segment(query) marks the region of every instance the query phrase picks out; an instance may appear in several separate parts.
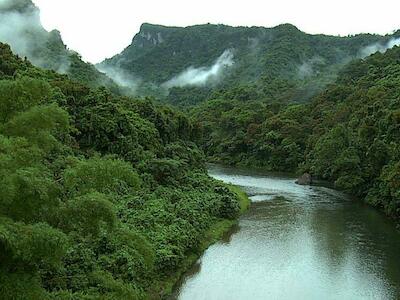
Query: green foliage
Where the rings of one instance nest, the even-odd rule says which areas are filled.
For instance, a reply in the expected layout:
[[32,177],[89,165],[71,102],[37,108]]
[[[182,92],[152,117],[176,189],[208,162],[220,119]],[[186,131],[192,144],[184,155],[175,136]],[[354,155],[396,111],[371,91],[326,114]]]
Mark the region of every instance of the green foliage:
[[153,292],[162,297],[161,286],[186,266],[185,259],[196,253],[208,229],[221,220],[236,218],[239,212],[238,197],[207,176],[204,164],[204,155],[191,140],[197,135],[196,129],[185,115],[171,108],[154,104],[150,99],[138,99],[116,96],[104,88],[93,89],[50,71],[41,70],[12,55],[7,46],[0,44],[0,270],[0,294],[2,299],[146,299]]
[[[155,95],[172,104],[184,107],[191,107],[210,98],[219,99],[214,93],[230,91],[236,94],[235,100],[242,101],[261,99],[272,99],[276,101],[293,101],[302,102],[308,100],[323,89],[329,83],[333,82],[339,70],[350,60],[359,57],[362,48],[375,43],[385,43],[392,37],[365,34],[361,35],[343,37],[320,35],[310,35],[302,32],[292,25],[284,24],[272,28],[256,27],[234,27],[208,24],[185,27],[184,28],[145,24],[141,26],[140,31],[133,39],[132,44],[121,53],[101,63],[105,67],[115,67],[125,72],[140,77],[143,82],[137,92],[146,95]],[[166,90],[162,84],[170,80],[190,67],[195,68],[210,67],[227,49],[232,50],[234,65],[226,69],[219,80],[211,80],[200,86],[189,85]]]
[[[362,197],[366,197],[367,201],[383,208],[390,215],[397,218],[396,206],[388,207],[396,203],[395,195],[387,190],[387,185],[390,180],[386,175],[388,171],[398,157],[398,147],[399,141],[397,120],[395,116],[399,106],[399,93],[395,87],[399,77],[398,61],[400,53],[400,49],[396,47],[383,54],[378,53],[366,59],[355,62],[344,69],[336,84],[330,87],[312,103],[311,112],[315,120],[314,133],[310,141],[309,151],[307,164],[316,175],[334,181],[337,186]],[[331,131],[328,127],[337,124]]]
[[[310,131],[308,116],[303,105],[290,105],[281,110],[276,111],[278,106],[274,103],[268,104],[255,100],[246,102],[225,100],[210,100],[192,110],[192,114],[201,129],[201,135],[199,141],[203,146],[206,153],[214,160],[230,164],[262,166],[269,169],[286,171],[296,169],[297,165],[301,162],[306,145],[305,140],[307,135]],[[228,97],[228,95],[222,95],[222,97]]]
[[35,221],[48,220],[53,212],[58,203],[57,198],[57,189],[56,185],[52,180],[47,170],[42,168],[29,167],[25,168],[21,168],[12,173],[5,173],[9,170],[2,170],[4,178],[0,185],[6,187],[1,193],[2,202],[0,206],[4,214],[11,217],[16,220],[31,222]]
[[311,172],[314,176],[334,182],[337,187],[365,199],[370,203],[381,208],[390,216],[399,221],[398,187],[396,183],[398,167],[400,143],[400,100],[399,86],[400,70],[399,66],[400,48],[396,46],[383,54],[377,53],[363,60],[358,60],[351,63],[341,71],[335,83],[330,85],[309,103],[299,104],[276,102],[257,97],[249,88],[238,87],[229,91],[217,93],[215,97],[192,109],[191,114],[201,130],[199,142],[210,159],[232,164],[262,166],[272,170],[287,171]]
[[[155,267],[163,274],[170,274],[172,270],[178,268],[184,259],[187,252],[196,251],[196,247],[207,229],[217,219],[223,218],[232,219],[236,217],[240,211],[237,196],[221,185],[216,183],[203,173],[191,171],[181,175],[180,179],[173,182],[166,182],[163,186],[159,186],[151,194],[143,194],[138,197],[129,197],[119,203],[119,212],[124,220],[130,227],[138,229],[144,235],[155,245],[156,255],[156,262]],[[176,188],[178,183],[182,188]]]
[[99,193],[88,193],[88,194],[74,198],[68,201],[65,208],[61,210],[62,216],[61,215],[62,220],[60,226],[64,231],[77,231],[81,236],[94,235],[98,235],[102,229],[111,231],[116,222],[116,218],[113,206],[107,196]]
[[400,217],[400,196],[399,192],[400,188],[400,170],[398,162],[393,162],[390,164],[385,166],[382,171],[380,175],[377,179],[372,187],[368,192],[366,199],[368,203],[384,210],[388,215],[392,216],[398,220]]
[[183,174],[182,173],[182,169],[183,165],[181,161],[170,159],[154,159],[146,162],[146,164],[141,168],[147,170],[158,183],[162,183],[164,184],[177,182]]
[[40,283],[40,279],[37,274],[33,274],[23,271],[19,272],[11,273],[7,270],[0,269],[0,293],[3,299],[11,300],[28,299],[48,299],[48,298]]
[[69,117],[66,111],[62,109],[55,104],[46,105],[36,106],[19,114],[3,125],[0,129],[4,134],[8,136],[23,137],[33,144],[47,151],[52,149],[59,145],[56,138],[52,134],[58,135],[62,133],[68,133],[69,129]]
[[4,59],[0,60],[0,79],[4,79],[11,78],[13,77],[17,70],[24,70],[32,66],[31,65],[28,61],[22,61],[17,57],[14,56],[11,50],[9,45],[1,43],[0,44],[0,56]]
[[1,246],[2,250],[1,255],[2,268],[7,268],[12,270],[38,268],[43,265],[50,265],[59,264],[62,257],[65,252],[67,239],[65,235],[61,232],[44,223],[37,223],[33,225],[26,225],[23,223],[17,223],[7,218],[2,218],[0,230],[1,234]]
[[117,154],[127,160],[135,163],[152,156],[153,153],[157,153],[161,147],[159,133],[153,124],[122,103],[112,102],[101,102],[96,105],[90,106],[85,106],[76,116],[77,121],[76,125],[80,133],[78,138],[83,148],[92,148],[104,154],[111,153]]
[[12,116],[19,112],[27,110],[29,108],[49,100],[51,91],[48,83],[43,81],[32,78],[23,77],[23,78],[16,80],[2,80],[0,83],[0,88],[2,92],[0,95],[0,119],[2,123],[4,123],[11,119]]
[[67,192],[72,195],[76,194],[81,195],[93,191],[108,194],[114,193],[122,195],[132,193],[138,190],[140,186],[140,180],[138,175],[129,163],[119,159],[93,157],[89,159],[74,162],[72,166],[66,169],[64,173],[64,186]]

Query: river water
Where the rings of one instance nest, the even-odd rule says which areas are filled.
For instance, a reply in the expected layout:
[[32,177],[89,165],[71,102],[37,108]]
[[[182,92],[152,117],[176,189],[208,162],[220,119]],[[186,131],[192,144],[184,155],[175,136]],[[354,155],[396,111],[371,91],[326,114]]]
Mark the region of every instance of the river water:
[[185,276],[180,287],[174,296],[179,300],[294,299],[400,299],[400,235],[392,222],[379,212],[337,191],[324,187],[317,186],[309,187],[294,184],[294,178],[258,173],[253,171],[211,166],[209,172],[211,176],[222,181],[240,186],[246,191],[252,201],[250,209],[241,217],[237,226],[219,242],[211,246]]

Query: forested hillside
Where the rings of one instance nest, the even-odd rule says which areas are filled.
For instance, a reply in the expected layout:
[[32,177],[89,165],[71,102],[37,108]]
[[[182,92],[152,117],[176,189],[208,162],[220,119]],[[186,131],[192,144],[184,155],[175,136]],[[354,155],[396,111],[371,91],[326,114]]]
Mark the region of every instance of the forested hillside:
[[230,227],[241,209],[237,194],[224,185],[211,179],[206,173],[203,154],[192,141],[199,132],[183,114],[167,107],[157,106],[147,99],[137,99],[115,96],[104,88],[94,89],[51,71],[39,69],[12,54],[8,45],[0,44],[0,299],[128,299],[159,298],[168,293],[182,271],[190,265],[201,251],[223,230]]
[[60,73],[67,74],[74,80],[80,81],[92,87],[106,86],[115,92],[119,90],[118,86],[109,78],[104,74],[100,72],[91,64],[84,62],[78,53],[68,49],[61,39],[60,33],[56,30],[49,32],[44,29],[40,20],[40,10],[29,0],[2,0],[0,3],[0,42],[9,43],[13,51],[23,57],[27,57],[33,64],[42,68],[54,70]]
[[339,70],[352,59],[371,54],[371,45],[385,45],[394,36],[382,36],[366,34],[344,37],[306,34],[290,24],[284,24],[273,28],[255,27],[234,27],[208,24],[192,26],[184,28],[143,24],[139,32],[133,39],[132,44],[121,53],[110,59],[104,61],[101,66],[111,71],[134,75],[140,83],[137,93],[152,94],[162,98],[167,102],[184,107],[194,105],[210,97],[215,91],[236,88],[244,88],[260,99],[270,99],[282,101],[306,101],[334,80]]
[[284,105],[280,102],[260,101],[255,98],[242,96],[248,94],[248,90],[234,90],[219,94],[192,110],[193,117],[200,126],[202,133],[201,143],[210,159],[230,164],[260,166],[273,170],[286,171],[310,171],[314,176],[334,182],[336,186],[362,198],[373,205],[383,209],[387,214],[400,221],[400,54],[400,47],[395,47],[383,54],[377,53],[365,59],[352,62],[341,71],[336,81],[329,86],[309,103]]
[[207,246],[233,225],[248,203],[243,193],[208,176],[205,162],[217,162],[230,165],[259,167],[273,171],[311,173],[313,177],[333,182],[337,188],[363,199],[400,223],[400,47],[392,46],[400,43],[400,31],[385,36],[366,34],[344,37],[306,34],[288,23],[271,28],[255,27],[236,27],[206,24],[183,28],[144,24],[129,46],[121,53],[96,66],[84,62],[79,55],[65,46],[58,31],[47,32],[41,25],[38,8],[29,0],[0,0],[0,299],[162,299],[170,295],[173,286]]

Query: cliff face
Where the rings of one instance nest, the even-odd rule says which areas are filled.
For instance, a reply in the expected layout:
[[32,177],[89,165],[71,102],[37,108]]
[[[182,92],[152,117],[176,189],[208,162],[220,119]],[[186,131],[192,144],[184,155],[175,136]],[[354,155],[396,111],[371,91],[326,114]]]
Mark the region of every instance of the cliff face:
[[159,25],[154,25],[146,23],[142,24],[139,32],[134,36],[130,45],[122,52],[109,59],[107,59],[99,65],[106,66],[121,67],[125,69],[130,65],[135,63],[135,60],[138,60],[157,47],[162,45],[177,28],[171,27],[167,27]]
[[139,33],[134,36],[131,44],[122,53],[104,61],[102,65],[117,66],[128,72],[135,74],[145,80],[162,83],[189,67],[197,67],[210,66],[226,49],[233,49],[237,66],[236,71],[241,78],[250,81],[254,81],[265,75],[293,77],[299,72],[301,77],[307,76],[314,71],[318,71],[347,62],[358,55],[360,50],[367,45],[385,40],[387,37],[372,35],[361,35],[350,37],[337,37],[321,35],[310,35],[302,32],[294,26],[289,24],[283,24],[273,28],[253,27],[233,27],[222,25],[213,25],[209,24],[192,26],[184,28],[145,24],[141,26]]
[[[115,68],[125,73],[139,78],[144,82],[150,83],[154,86],[162,86],[185,76],[208,76],[206,71],[220,70],[215,65],[227,50],[232,53],[232,62],[223,79],[219,78],[214,82],[207,82],[207,87],[213,89],[217,86],[232,87],[241,84],[254,84],[262,86],[266,89],[270,89],[269,82],[283,80],[285,86],[301,86],[302,90],[294,92],[294,98],[307,99],[336,77],[339,70],[347,63],[355,58],[359,58],[361,50],[371,44],[387,42],[391,37],[366,34],[346,37],[307,34],[290,24],[283,24],[272,28],[256,27],[236,27],[208,24],[185,27],[169,27],[144,23],[134,37],[131,44],[119,54],[103,62],[100,66]],[[183,87],[180,80],[179,89],[196,87],[197,80],[187,80],[189,86]],[[188,97],[194,97],[192,92]]]
[[162,26],[155,25],[144,23],[146,24],[142,24],[140,31],[132,40],[132,44],[138,47],[143,48],[149,47],[156,46],[164,42],[164,41],[170,34],[175,28],[170,28]]

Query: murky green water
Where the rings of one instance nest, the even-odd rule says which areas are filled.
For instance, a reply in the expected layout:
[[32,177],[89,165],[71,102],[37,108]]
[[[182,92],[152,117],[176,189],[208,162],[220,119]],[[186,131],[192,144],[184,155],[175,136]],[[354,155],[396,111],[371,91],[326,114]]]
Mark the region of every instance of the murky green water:
[[215,178],[241,186],[250,195],[253,202],[249,211],[240,218],[239,224],[225,239],[210,247],[187,275],[176,295],[177,299],[188,300],[283,299],[400,299],[400,235],[392,223],[379,212],[356,201],[351,200],[341,193],[324,187],[307,187],[295,185],[293,178],[262,175],[247,171],[212,166],[209,173]]

